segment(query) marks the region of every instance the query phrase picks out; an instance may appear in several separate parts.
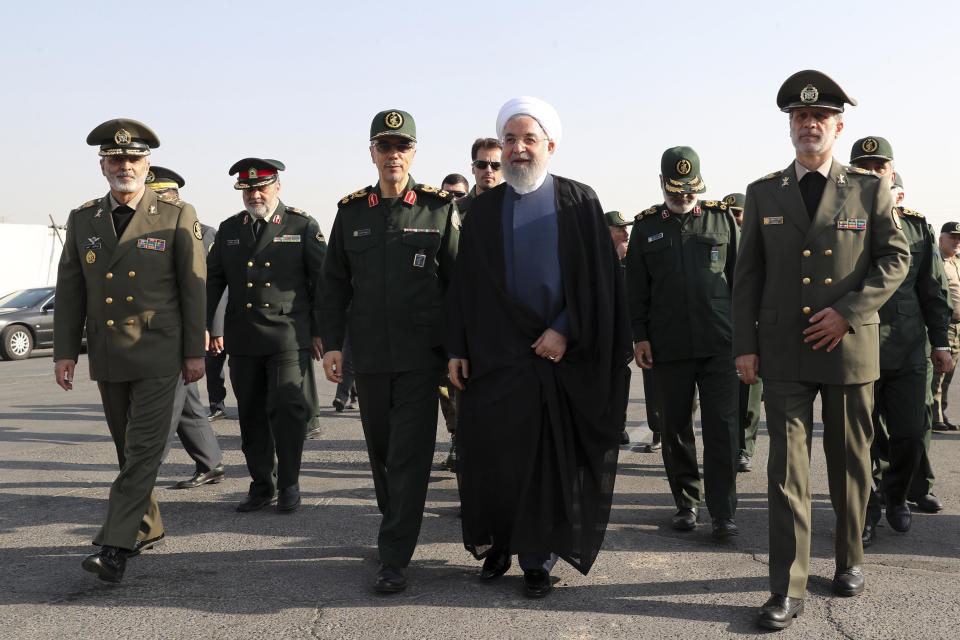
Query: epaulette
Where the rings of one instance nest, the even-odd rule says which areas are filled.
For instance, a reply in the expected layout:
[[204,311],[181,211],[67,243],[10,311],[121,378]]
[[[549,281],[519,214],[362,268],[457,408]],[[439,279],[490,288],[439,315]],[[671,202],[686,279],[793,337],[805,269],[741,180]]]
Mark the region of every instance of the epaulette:
[[231,216],[231,218],[242,218],[247,215],[250,215],[245,211],[241,211]]
[[285,207],[286,212],[309,218],[309,214],[298,208],[290,206]]
[[908,209],[904,207],[899,207],[901,214],[904,215],[911,216],[923,219],[925,216],[918,212]]
[[432,195],[448,202],[455,200],[453,194],[445,190],[439,190],[432,186],[424,184],[416,184],[413,189],[419,192]]
[[768,174],[756,180],[755,182],[759,182],[768,180],[778,176],[782,174],[784,170],[780,170]]
[[863,175],[867,175],[876,176],[873,172],[850,165],[843,168],[848,173],[855,173]]
[[183,203],[178,196],[170,194],[163,194],[158,196],[158,200],[165,202],[170,204],[179,205]]
[[76,208],[75,210],[80,210],[85,209],[91,207],[99,202],[100,202],[100,198],[98,198],[84,203]]
[[705,200],[700,202],[701,206],[709,209],[717,209],[723,211],[727,210],[727,204],[714,200]]
[[654,214],[658,211],[659,207],[658,205],[654,205],[639,213],[635,217],[635,221],[639,221],[645,217]]
[[370,188],[369,186],[368,186],[345,196],[339,200],[339,205],[345,205],[353,200],[366,197]]

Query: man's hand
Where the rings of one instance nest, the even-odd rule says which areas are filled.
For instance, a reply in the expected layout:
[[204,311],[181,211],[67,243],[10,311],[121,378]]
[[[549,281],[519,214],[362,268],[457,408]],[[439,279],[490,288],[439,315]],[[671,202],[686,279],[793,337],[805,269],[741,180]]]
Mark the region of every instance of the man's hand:
[[182,371],[185,385],[198,381],[204,376],[205,370],[205,360],[201,357],[194,357],[190,358],[185,358],[183,362]]
[[331,350],[322,355],[323,367],[327,380],[332,382],[339,383],[343,381],[342,351]]
[[548,359],[557,364],[562,358],[566,350],[567,344],[567,338],[562,334],[548,327],[531,346],[535,351],[538,356]]
[[651,342],[647,341],[640,341],[634,344],[634,354],[637,365],[643,369],[650,370],[653,366]]
[[953,361],[951,355],[951,351],[947,350],[933,350],[931,356],[934,367],[934,372],[940,374],[952,371],[954,367]]
[[210,348],[210,335],[208,330],[205,330],[205,343],[204,350],[205,352],[209,352]]
[[755,354],[745,354],[735,358],[735,364],[739,379],[744,383],[750,385],[756,384],[758,380],[757,376],[759,367],[759,357]]
[[223,336],[211,336],[209,342],[208,351],[211,355],[216,356],[220,354],[224,349],[224,345]]
[[451,358],[448,362],[448,377],[451,383],[457,388],[462,391],[466,391],[466,380],[469,376],[469,363],[468,359],[460,358]]
[[55,361],[55,376],[57,384],[68,391],[73,389],[74,370],[76,362],[70,359],[61,359]]
[[812,315],[809,321],[811,325],[803,331],[804,342],[808,343],[816,341],[812,348],[817,350],[828,344],[826,351],[831,352],[848,332],[850,328],[849,323],[836,311],[830,306]]
[[313,359],[317,361],[321,361],[323,356],[323,350],[322,341],[319,336],[312,336],[312,355]]

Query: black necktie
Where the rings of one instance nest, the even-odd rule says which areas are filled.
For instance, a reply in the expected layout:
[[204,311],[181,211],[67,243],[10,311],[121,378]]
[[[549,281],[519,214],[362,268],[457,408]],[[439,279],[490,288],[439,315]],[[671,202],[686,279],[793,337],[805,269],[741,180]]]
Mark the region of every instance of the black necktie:
[[262,234],[265,223],[263,219],[257,219],[254,223],[253,228],[254,236],[255,240],[259,240]]
[[117,237],[120,237],[133,216],[134,209],[126,205],[121,205],[112,210],[112,215]]
[[823,194],[827,178],[815,170],[804,175],[799,182],[800,191],[810,219],[812,221],[815,215]]

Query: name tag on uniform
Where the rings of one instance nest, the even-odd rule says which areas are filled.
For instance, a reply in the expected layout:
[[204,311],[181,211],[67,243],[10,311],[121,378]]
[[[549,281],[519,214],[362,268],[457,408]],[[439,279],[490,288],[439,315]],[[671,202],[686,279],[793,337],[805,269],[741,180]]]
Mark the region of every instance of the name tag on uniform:
[[865,230],[867,227],[867,223],[866,219],[849,218],[851,219],[842,219],[837,221],[837,229],[852,230]]
[[417,268],[424,268],[426,261],[426,255],[421,249],[414,257],[413,266]]
[[274,237],[272,242],[277,243],[301,243],[301,236],[297,234],[285,234]]
[[647,242],[650,243],[663,238],[664,237],[664,233],[662,232],[657,234],[649,236],[647,239]]
[[403,231],[405,233],[433,233],[440,234],[440,230],[435,228],[404,228]]
[[226,239],[226,245],[229,246],[239,245],[240,243],[239,239]]
[[161,239],[147,238],[142,238],[137,240],[137,247],[140,249],[144,249],[158,251],[165,251],[165,240]]
[[777,216],[775,217],[763,217],[763,225],[779,225],[783,224],[783,216]]
[[362,237],[370,235],[371,231],[372,230],[368,228],[366,229],[362,229],[353,231],[353,237]]

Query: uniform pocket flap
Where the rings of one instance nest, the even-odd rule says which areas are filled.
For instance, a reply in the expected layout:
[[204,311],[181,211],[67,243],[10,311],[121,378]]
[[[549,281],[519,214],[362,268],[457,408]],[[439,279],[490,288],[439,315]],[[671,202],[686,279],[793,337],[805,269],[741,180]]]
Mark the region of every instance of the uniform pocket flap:
[[419,248],[438,247],[441,241],[441,237],[439,231],[426,231],[422,232],[411,232],[405,233],[400,237],[403,244]]
[[700,243],[712,245],[718,245],[727,244],[729,240],[729,234],[723,233],[705,233],[697,236],[696,240]]
[[898,301],[896,305],[897,312],[902,315],[908,316],[919,315],[919,306],[916,301],[908,300]]
[[365,235],[364,236],[352,237],[347,237],[345,240],[344,246],[347,251],[362,252],[374,247],[379,242],[379,236]]

